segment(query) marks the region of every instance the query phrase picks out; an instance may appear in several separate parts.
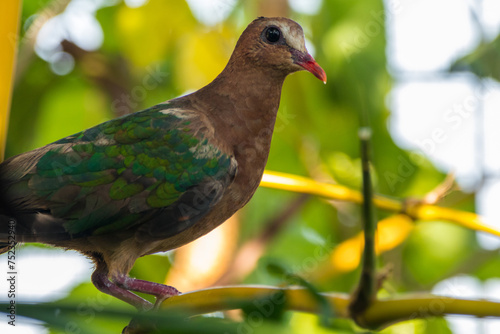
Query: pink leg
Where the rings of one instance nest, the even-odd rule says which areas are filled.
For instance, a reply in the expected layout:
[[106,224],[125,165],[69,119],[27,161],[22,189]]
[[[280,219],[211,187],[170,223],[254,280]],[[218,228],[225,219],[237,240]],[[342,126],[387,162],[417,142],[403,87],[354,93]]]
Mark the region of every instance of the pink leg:
[[125,275],[113,276],[113,281],[119,286],[125,289],[125,291],[130,290],[156,296],[156,300],[155,304],[153,308],[157,309],[165,299],[174,296],[181,294],[178,290],[170,286],[148,281],[131,278]]
[[132,305],[141,311],[150,309],[154,306],[148,301],[129,291],[118,286],[109,280],[108,276],[107,267],[98,265],[96,269],[92,275],[92,281],[95,287],[100,291],[115,297]]

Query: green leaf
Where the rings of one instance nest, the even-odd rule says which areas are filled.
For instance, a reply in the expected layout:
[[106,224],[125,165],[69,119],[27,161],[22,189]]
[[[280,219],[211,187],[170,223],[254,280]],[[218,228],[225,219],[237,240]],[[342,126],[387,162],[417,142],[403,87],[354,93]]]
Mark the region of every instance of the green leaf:
[[418,283],[423,284],[430,284],[443,278],[461,263],[466,260],[472,255],[471,251],[475,250],[477,246],[474,232],[445,222],[422,222],[417,225],[408,239],[403,252],[403,263]]
[[466,71],[471,72],[481,78],[490,77],[500,82],[500,62],[497,60],[500,59],[500,35],[490,42],[481,44],[472,52],[455,61],[450,68],[450,72],[459,72]]

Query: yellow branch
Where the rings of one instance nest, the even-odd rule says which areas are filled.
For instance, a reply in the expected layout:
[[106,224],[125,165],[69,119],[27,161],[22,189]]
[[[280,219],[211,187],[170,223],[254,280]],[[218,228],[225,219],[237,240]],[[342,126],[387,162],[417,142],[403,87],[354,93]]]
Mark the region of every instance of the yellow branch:
[[[253,305],[258,308],[264,298],[268,298],[269,302],[265,308],[269,309],[273,303],[273,306],[281,306],[284,301],[282,297],[272,296],[279,292],[285,292],[285,296],[288,309],[312,313],[319,313],[320,309],[317,302],[308,290],[300,287],[281,288],[272,286],[242,286],[235,286],[217,287],[193,291],[169,298],[163,302],[162,309],[173,309],[195,314],[201,314],[233,309],[246,303],[254,303]],[[342,317],[348,317],[347,308],[350,297],[346,294],[337,294],[329,293],[327,299],[332,309]]]
[[386,327],[396,322],[415,319],[424,318],[435,317],[447,315],[469,315],[479,317],[500,317],[500,303],[482,299],[483,300],[460,299],[427,294],[422,294],[374,301],[365,313],[358,319],[358,323],[369,328],[377,328]]
[[[294,287],[282,288],[267,286],[227,286],[194,291],[170,298],[163,302],[162,309],[169,309],[188,312],[190,314],[201,314],[238,308],[238,305],[252,304],[264,317],[278,307],[284,305],[286,310],[306,312],[320,315],[322,311],[316,299],[312,296],[310,291],[301,287]],[[367,328],[378,328],[385,327],[395,322],[420,318],[426,318],[451,314],[470,315],[481,317],[489,316],[500,317],[500,303],[484,300],[466,300],[426,294],[422,295],[403,296],[396,298],[377,300],[361,315],[356,319],[358,323]],[[330,305],[333,312],[332,317],[349,318],[348,307],[350,300],[350,296],[346,294],[334,293],[320,293]],[[280,297],[277,292],[284,292],[285,298]]]
[[0,55],[0,139],[0,163],[4,156],[10,107],[13,76],[14,70],[18,39],[18,31],[21,6],[21,0],[11,0],[3,2],[2,7],[3,14],[0,23]]
[[[405,202],[401,200],[396,200],[385,197],[379,195],[374,197],[374,203],[378,208],[393,212],[406,214],[414,219],[425,220],[439,220],[448,221],[472,230],[485,232],[500,237],[500,232],[492,227],[483,223],[481,217],[475,213],[462,211],[426,204],[416,201]],[[361,193],[341,185],[331,184],[319,182],[308,178],[291,174],[270,171],[266,171],[260,185],[264,187],[310,194],[319,196],[335,200],[347,201],[357,203],[362,203],[362,197]]]

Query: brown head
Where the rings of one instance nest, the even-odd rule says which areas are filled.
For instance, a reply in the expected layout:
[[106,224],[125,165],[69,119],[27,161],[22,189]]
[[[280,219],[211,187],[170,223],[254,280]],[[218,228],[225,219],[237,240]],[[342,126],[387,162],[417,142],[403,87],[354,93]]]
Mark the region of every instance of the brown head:
[[247,27],[242,34],[239,39],[229,63],[233,65],[240,66],[243,64],[250,64],[254,68],[262,67],[267,71],[269,75],[275,74],[284,77],[291,73],[305,69],[313,74],[325,83],[327,78],[325,72],[316,62],[306,49],[304,34],[301,26],[294,21],[283,17],[274,17],[270,18],[260,17],[251,23]]

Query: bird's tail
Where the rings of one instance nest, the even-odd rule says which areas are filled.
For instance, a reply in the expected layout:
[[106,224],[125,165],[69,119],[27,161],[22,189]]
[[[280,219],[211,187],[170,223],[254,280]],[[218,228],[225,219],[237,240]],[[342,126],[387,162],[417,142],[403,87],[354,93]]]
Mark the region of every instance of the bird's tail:
[[68,239],[70,236],[63,226],[63,220],[51,216],[43,213],[38,212],[36,213],[27,213],[17,214],[14,216],[0,215],[0,254],[6,251],[5,248],[7,248],[18,243],[31,242],[50,243]]
[[0,214],[0,255],[6,252],[10,249],[14,247],[17,243],[15,239],[15,221],[11,219],[7,216]]
[[10,242],[9,239],[9,225],[15,223],[10,217],[10,211],[7,199],[6,198],[6,192],[7,186],[1,176],[2,169],[0,167],[0,255],[6,252],[13,246],[15,246],[16,242]]

